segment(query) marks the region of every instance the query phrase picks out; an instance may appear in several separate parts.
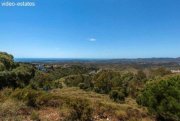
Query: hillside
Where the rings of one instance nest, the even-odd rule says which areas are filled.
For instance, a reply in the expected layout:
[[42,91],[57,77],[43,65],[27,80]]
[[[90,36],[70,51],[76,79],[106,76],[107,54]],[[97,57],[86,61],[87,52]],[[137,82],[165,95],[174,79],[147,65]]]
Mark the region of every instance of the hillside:
[[180,88],[180,78],[179,74],[172,74],[168,68],[161,67],[149,68],[150,65],[143,68],[135,68],[132,66],[123,65],[127,68],[109,68],[108,64],[105,69],[98,65],[94,65],[85,64],[81,65],[73,63],[73,64],[66,63],[65,65],[61,64],[48,64],[46,63],[42,64],[26,63],[14,62],[13,56],[6,53],[0,52],[0,121],[9,121],[13,120],[24,121],[99,121],[153,121],[178,121],[180,117],[180,107],[179,102]]

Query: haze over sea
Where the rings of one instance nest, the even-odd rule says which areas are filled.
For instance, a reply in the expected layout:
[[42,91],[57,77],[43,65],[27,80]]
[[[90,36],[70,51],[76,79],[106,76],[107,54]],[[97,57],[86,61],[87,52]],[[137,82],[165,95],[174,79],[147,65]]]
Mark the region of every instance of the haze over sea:
[[108,59],[102,59],[88,58],[15,58],[14,60],[17,62],[31,62],[29,63],[33,62],[31,63],[38,62],[50,63],[63,62],[83,62],[87,61],[85,62],[91,61],[106,60],[110,60]]

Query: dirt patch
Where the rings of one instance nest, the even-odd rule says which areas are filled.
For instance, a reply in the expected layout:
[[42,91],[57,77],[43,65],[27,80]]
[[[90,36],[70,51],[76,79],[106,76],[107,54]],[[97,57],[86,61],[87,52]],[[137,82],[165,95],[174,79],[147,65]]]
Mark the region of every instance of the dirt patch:
[[57,109],[51,108],[45,108],[38,111],[39,112],[39,116],[41,120],[46,120],[55,121],[59,121],[60,119],[59,111]]

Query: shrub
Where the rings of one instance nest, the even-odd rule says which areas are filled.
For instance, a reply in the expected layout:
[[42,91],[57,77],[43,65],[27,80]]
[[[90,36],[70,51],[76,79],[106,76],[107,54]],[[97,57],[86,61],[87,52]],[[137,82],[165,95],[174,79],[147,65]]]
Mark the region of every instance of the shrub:
[[2,95],[3,98],[4,97],[9,97],[13,91],[13,89],[11,88],[4,88],[4,89],[0,91],[0,99]]
[[[29,110],[26,105],[22,102],[20,101],[16,101],[12,99],[8,99],[2,103],[0,103],[0,118],[13,117],[17,117],[15,116],[20,115],[20,111],[21,109],[28,110]],[[3,120],[2,118],[1,120]]]
[[59,89],[63,88],[63,87],[62,83],[58,81],[54,81],[52,87],[53,88],[61,88]]
[[92,76],[80,74],[78,75],[74,75],[68,76],[64,78],[66,80],[64,82],[67,86],[72,87],[78,87],[80,83],[84,83],[87,87],[91,87],[92,86],[91,77]]
[[30,120],[36,121],[40,121],[39,114],[37,112],[33,111],[31,114],[30,118],[32,119]]
[[30,83],[28,87],[35,90],[39,90],[37,89],[39,88],[37,83],[31,82],[33,83]]
[[179,104],[180,96],[180,76],[177,76],[173,77],[169,77],[165,79],[161,79],[147,84],[143,91],[142,92],[138,97],[137,100],[138,104],[145,106],[147,106],[150,112],[157,115],[158,120],[177,121],[179,121],[180,119],[180,102]]
[[25,98],[27,105],[32,107],[36,107],[37,106],[36,103],[36,97],[39,96],[38,93],[34,92],[31,92],[27,93],[27,94]]
[[0,52],[0,62],[4,64],[2,65],[4,65],[6,70],[9,70],[13,68],[14,66],[13,56],[9,54],[4,52]]
[[72,101],[72,103],[71,101],[69,105],[71,109],[69,116],[66,117],[65,121],[92,121],[92,112],[93,112],[91,107],[90,106],[89,102],[86,100],[80,99],[76,99]]
[[140,81],[144,81],[146,78],[146,74],[141,70],[139,70],[136,75],[137,80]]
[[125,100],[125,94],[121,92],[116,90],[112,90],[109,95],[110,98],[116,102],[123,101]]
[[5,87],[11,87],[15,88],[19,87],[22,88],[28,85],[30,81],[31,77],[32,79],[34,75],[34,70],[31,66],[27,65],[22,65],[10,71],[4,71],[0,72],[0,89],[1,89]]
[[43,106],[55,107],[60,106],[62,102],[61,103],[61,98],[58,96],[54,95],[51,93],[46,92],[37,90],[35,90],[28,88],[24,88],[26,89],[17,89],[11,94],[11,98],[12,97],[21,101],[24,101],[25,102],[27,106],[38,108],[39,108]]
[[161,67],[150,71],[150,76],[153,77],[159,76],[162,77],[163,76],[172,74],[172,72],[171,71],[166,69],[166,68]]
[[27,105],[33,107],[37,107],[36,101],[39,96],[44,94],[43,93],[43,92],[31,89],[26,88],[24,89],[17,89],[13,92],[11,96],[14,98],[19,99],[17,100],[21,100],[25,102],[26,102]]
[[4,71],[5,69],[5,67],[3,63],[1,61],[0,64],[0,71]]
[[55,96],[51,94],[47,93],[45,94],[39,95],[36,100],[36,105],[39,107],[43,106],[50,107],[56,107],[61,106],[62,102],[60,97],[59,96]]
[[84,89],[84,90],[88,88],[89,87],[84,84],[86,83],[80,83],[79,86],[80,89]]
[[98,87],[94,87],[94,91],[97,93],[100,93],[100,89]]

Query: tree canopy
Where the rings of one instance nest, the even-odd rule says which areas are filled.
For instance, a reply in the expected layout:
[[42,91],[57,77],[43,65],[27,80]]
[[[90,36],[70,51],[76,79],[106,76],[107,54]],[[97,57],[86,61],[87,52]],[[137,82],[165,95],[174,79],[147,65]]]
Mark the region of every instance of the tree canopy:
[[148,107],[149,111],[157,115],[158,118],[162,120],[162,119],[171,121],[171,120],[175,121],[179,121],[180,119],[180,76],[174,76],[172,77],[168,77],[164,79],[161,79],[148,83],[142,92],[137,99],[137,102],[142,105]]

